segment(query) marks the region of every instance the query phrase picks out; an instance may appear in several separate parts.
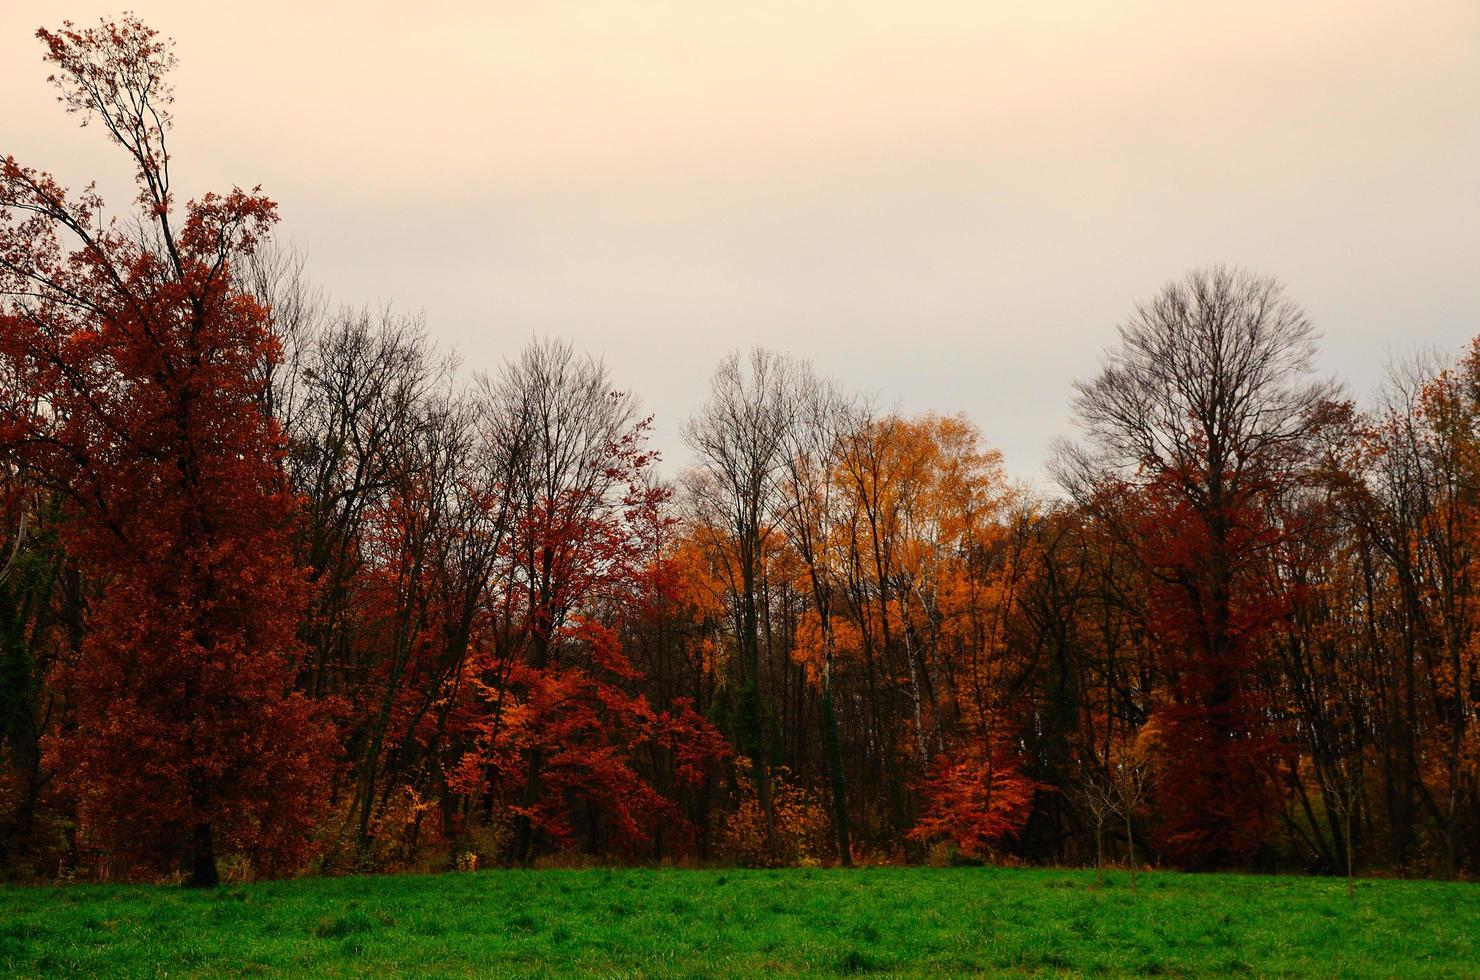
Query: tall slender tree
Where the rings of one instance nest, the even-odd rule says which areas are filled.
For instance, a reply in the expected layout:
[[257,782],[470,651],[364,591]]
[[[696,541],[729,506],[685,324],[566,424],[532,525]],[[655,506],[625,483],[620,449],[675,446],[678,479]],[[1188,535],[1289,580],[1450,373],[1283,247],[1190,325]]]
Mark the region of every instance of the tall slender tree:
[[165,870],[186,863],[192,885],[215,885],[219,852],[244,852],[268,870],[301,867],[320,806],[325,761],[334,751],[305,699],[290,690],[305,583],[291,558],[282,433],[263,411],[264,365],[278,357],[266,307],[233,286],[232,263],[251,252],[276,218],[275,205],[255,191],[210,194],[179,209],[175,200],[167,139],[174,55],[168,42],[131,15],[93,28],[38,31],[66,108],[101,126],[134,165],[139,209],[131,226],[109,222],[93,189],[72,196],[50,177],[5,156],[0,169],[0,353],[26,397],[8,405],[0,430],[5,456],[70,502],[63,541],[102,591],[88,612],[86,641],[64,679],[76,726],[50,740],[50,757],[73,795],[84,839],[132,865]]
[[795,373],[792,363],[757,346],[745,358],[737,351],[724,358],[712,379],[710,395],[702,410],[684,426],[684,439],[699,458],[704,477],[691,481],[691,490],[730,532],[737,572],[733,590],[736,598],[741,668],[739,750],[750,759],[758,799],[764,815],[768,851],[775,852],[775,815],[771,795],[770,761],[761,686],[760,584],[765,544],[775,527],[778,482],[785,470],[787,438],[795,415],[790,395]]

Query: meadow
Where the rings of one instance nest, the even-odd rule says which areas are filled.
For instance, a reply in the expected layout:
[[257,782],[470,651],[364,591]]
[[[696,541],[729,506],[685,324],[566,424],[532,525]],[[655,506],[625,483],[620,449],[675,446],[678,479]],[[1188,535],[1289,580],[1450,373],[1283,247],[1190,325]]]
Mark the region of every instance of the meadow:
[[1134,894],[1124,873],[1111,873],[1100,887],[1090,871],[986,868],[871,868],[867,869],[713,870],[642,869],[496,870],[466,874],[294,879],[194,891],[172,886],[74,885],[0,888],[0,973],[7,976],[400,975],[588,974],[662,976],[746,975],[769,972],[809,975],[1027,973],[1064,974],[1435,976],[1480,976],[1480,885],[1421,881],[1361,880],[1352,899],[1339,879],[1148,873]]

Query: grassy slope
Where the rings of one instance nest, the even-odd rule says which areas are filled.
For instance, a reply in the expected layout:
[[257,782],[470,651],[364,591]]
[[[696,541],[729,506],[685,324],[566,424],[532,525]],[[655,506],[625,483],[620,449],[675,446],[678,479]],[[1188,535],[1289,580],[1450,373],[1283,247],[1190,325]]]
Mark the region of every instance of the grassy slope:
[[1348,901],[1342,881],[1287,877],[1146,875],[1136,896],[1121,873],[1097,890],[1088,872],[962,868],[750,871],[496,871],[428,877],[301,879],[193,893],[163,886],[0,887],[0,975],[68,974],[466,974],[591,971],[675,975],[785,971],[803,973],[1033,971],[1480,976],[1480,885],[1364,880]]

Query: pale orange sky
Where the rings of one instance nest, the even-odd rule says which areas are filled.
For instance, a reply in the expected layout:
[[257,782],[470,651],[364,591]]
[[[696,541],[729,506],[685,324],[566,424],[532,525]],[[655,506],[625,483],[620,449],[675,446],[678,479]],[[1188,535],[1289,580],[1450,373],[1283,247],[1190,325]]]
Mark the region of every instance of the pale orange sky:
[[[1089,374],[1132,303],[1191,266],[1222,261],[1281,276],[1326,334],[1323,366],[1366,392],[1389,354],[1421,344],[1449,351],[1480,332],[1480,3],[1470,0],[1395,2],[826,2],[354,3],[131,0],[137,14],[178,41],[175,165],[187,193],[258,183],[282,204],[283,232],[309,251],[313,276],[338,300],[424,310],[433,336],[461,352],[467,371],[488,369],[534,334],[560,334],[599,354],[658,417],[658,440],[671,461],[684,458],[677,427],[700,402],[712,365],[726,349],[758,342],[802,357],[904,410],[967,411],[1022,477],[1038,477],[1052,437],[1066,434],[1071,379]],[[52,101],[33,28],[117,11],[71,0],[4,0],[0,10],[0,149],[77,185],[95,176],[110,188],[128,171],[93,129],[79,131]]]

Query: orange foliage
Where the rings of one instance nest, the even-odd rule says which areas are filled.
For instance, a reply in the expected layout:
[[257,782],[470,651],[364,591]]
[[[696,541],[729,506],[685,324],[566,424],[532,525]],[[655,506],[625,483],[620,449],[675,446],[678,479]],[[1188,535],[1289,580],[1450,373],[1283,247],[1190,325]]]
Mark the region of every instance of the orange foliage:
[[924,803],[921,817],[910,833],[911,838],[924,841],[944,839],[955,843],[966,856],[988,855],[998,845],[1016,836],[1027,822],[1037,791],[1044,787],[1024,775],[1020,758],[1010,746],[1000,744],[994,751],[985,752],[970,746],[956,753],[937,756],[921,786]]
[[830,842],[831,827],[825,804],[815,793],[799,784],[785,767],[777,767],[772,774],[773,805],[775,816],[775,851],[768,849],[764,815],[749,774],[748,760],[741,759],[739,766],[741,771],[737,778],[740,791],[738,809],[725,817],[720,842],[721,855],[748,867],[814,865],[826,859],[832,849]]

